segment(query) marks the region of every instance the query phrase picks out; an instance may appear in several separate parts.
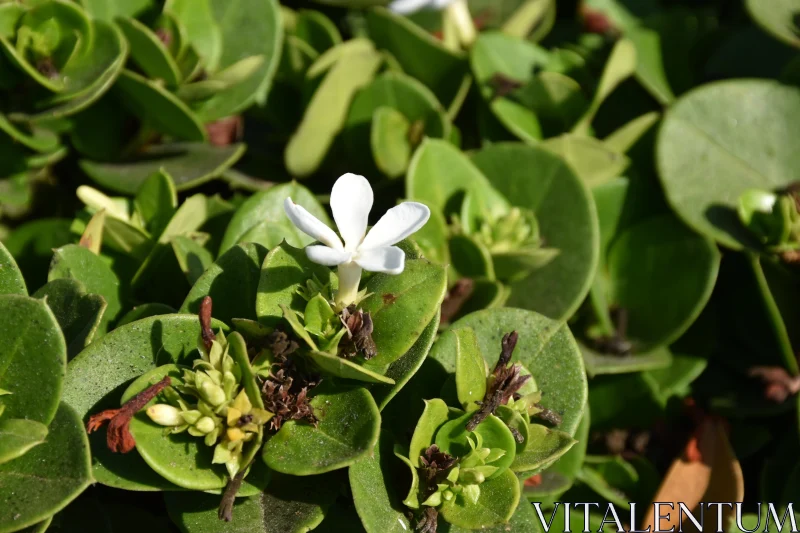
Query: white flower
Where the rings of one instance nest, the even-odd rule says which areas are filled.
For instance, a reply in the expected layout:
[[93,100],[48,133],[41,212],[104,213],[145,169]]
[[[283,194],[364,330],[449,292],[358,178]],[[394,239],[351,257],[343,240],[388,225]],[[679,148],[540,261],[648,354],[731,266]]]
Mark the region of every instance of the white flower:
[[396,13],[404,15],[413,13],[423,9],[432,9],[441,10],[448,6],[453,0],[395,0],[388,5],[389,9]]
[[343,308],[355,302],[362,270],[392,274],[399,274],[404,270],[405,254],[401,249],[393,245],[419,230],[429,220],[430,212],[427,206],[414,202],[405,202],[388,210],[367,235],[367,220],[373,204],[373,191],[368,181],[362,176],[347,173],[340,177],[333,186],[330,199],[333,216],[345,244],[339,238],[334,231],[288,197],[284,204],[286,214],[296,227],[323,244],[306,246],[306,254],[311,261],[326,266],[338,266],[339,280],[339,289],[335,299],[337,306]]

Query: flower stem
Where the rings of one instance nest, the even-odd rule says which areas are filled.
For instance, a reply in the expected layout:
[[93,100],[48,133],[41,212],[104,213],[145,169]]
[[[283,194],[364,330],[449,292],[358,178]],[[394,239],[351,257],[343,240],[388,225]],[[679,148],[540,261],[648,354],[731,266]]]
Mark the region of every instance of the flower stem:
[[446,15],[454,25],[458,34],[460,42],[463,48],[467,49],[471,47],[477,37],[477,32],[471,15],[466,0],[456,0],[447,7]]
[[354,262],[348,262],[338,266],[339,287],[335,299],[335,303],[338,310],[344,309],[355,302],[357,298],[359,285],[361,277],[362,269],[359,265]]

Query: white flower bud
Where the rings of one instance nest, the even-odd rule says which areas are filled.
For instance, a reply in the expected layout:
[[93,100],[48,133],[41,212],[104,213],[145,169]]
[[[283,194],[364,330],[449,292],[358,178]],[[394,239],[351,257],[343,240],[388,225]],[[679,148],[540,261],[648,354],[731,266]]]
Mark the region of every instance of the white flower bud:
[[150,419],[159,425],[171,427],[182,425],[184,421],[180,410],[170,405],[164,404],[157,404],[148,408],[146,412]]

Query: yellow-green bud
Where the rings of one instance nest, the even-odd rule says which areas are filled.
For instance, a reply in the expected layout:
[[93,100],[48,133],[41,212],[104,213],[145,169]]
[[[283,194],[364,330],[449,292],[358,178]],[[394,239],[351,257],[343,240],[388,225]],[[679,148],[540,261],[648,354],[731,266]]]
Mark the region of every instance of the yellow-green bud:
[[215,429],[216,425],[213,419],[209,417],[203,417],[197,421],[194,427],[199,431],[203,433],[203,434],[207,434],[211,432]]
[[171,427],[182,425],[184,421],[180,410],[170,405],[164,404],[157,404],[148,408],[146,412],[150,419],[159,425]]
[[208,380],[202,383],[199,391],[202,398],[206,400],[210,404],[215,407],[222,405],[226,400],[226,396],[224,390],[219,386],[215,384],[212,381]]

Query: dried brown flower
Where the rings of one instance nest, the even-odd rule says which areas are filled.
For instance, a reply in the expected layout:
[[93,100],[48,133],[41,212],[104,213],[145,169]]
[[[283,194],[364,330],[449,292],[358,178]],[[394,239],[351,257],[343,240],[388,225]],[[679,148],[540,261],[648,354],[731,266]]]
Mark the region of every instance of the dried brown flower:
[[342,351],[342,355],[347,358],[354,357],[360,354],[367,360],[377,355],[377,348],[372,338],[374,326],[369,312],[365,312],[360,309],[356,309],[355,306],[350,306],[342,311],[340,318],[348,333],[347,337],[350,342],[345,343]]
[[304,420],[316,427],[319,422],[309,402],[309,392],[321,382],[317,376],[309,376],[299,371],[294,362],[289,356],[299,348],[298,343],[289,337],[286,333],[276,330],[270,337],[272,350],[275,360],[270,375],[262,385],[262,396],[266,409],[275,414],[270,423],[270,429],[277,431],[286,420]]

